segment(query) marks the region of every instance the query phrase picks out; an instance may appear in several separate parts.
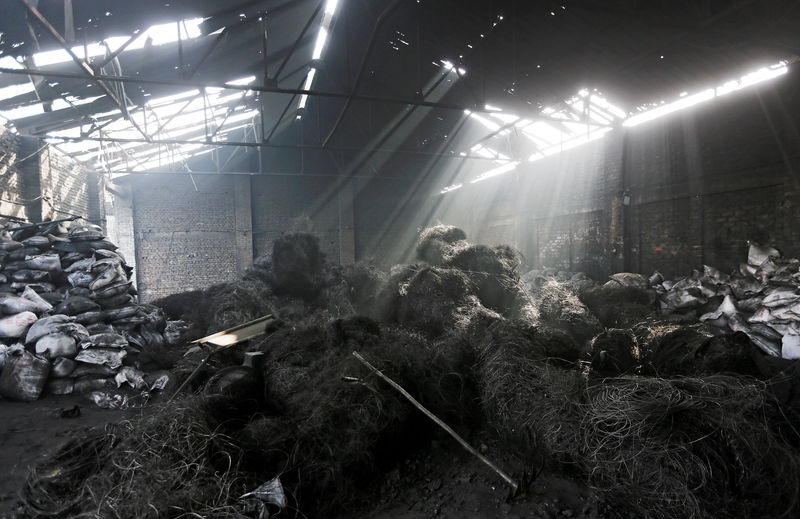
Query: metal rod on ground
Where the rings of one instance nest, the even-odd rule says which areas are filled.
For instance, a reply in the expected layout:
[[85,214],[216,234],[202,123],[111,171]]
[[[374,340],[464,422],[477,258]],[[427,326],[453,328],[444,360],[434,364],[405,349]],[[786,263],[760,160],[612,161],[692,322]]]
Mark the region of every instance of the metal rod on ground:
[[64,222],[73,221],[84,217],[80,216],[72,216],[72,217],[54,220],[37,223],[31,223],[8,229],[9,232],[11,232],[25,229],[39,227],[47,225],[54,223],[59,223]]
[[356,351],[352,351],[352,355],[371,371],[388,383],[421,411],[449,434],[467,450],[492,469],[507,483],[512,487],[513,494],[519,490],[518,483],[498,467],[490,460],[484,456],[468,443],[450,427],[420,403],[402,387],[375,367]]
[[201,369],[213,355],[222,350],[228,346],[221,346],[211,351],[207,356],[203,358],[197,366],[184,381],[175,391],[170,397],[167,401],[167,403],[171,402],[197,375]]

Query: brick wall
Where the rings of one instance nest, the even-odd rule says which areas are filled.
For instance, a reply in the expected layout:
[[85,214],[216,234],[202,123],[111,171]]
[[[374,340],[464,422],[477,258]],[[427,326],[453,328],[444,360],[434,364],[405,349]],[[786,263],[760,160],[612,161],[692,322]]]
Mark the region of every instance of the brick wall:
[[[206,288],[213,284],[237,279],[257,256],[271,254],[273,240],[290,231],[309,232],[319,238],[321,247],[328,260],[334,263],[352,261],[352,225],[352,197],[346,194],[347,184],[339,185],[332,176],[257,174],[250,175],[234,174],[206,175],[171,174],[165,175],[130,176],[120,182],[130,188],[130,193],[139,290],[142,299],[148,301],[177,292]],[[115,204],[125,205],[126,195],[122,193],[115,198]]]
[[49,147],[45,147],[38,156],[39,162],[41,194],[42,194],[41,221],[63,218],[75,215],[81,216],[91,222],[106,227],[101,202],[102,187],[101,182],[101,175],[87,171],[74,161]]
[[259,256],[271,254],[273,242],[286,232],[295,231],[308,232],[318,237],[321,248],[330,262],[337,263],[341,262],[340,223],[340,187],[332,176],[288,175],[253,175],[251,180],[253,216],[252,220],[254,255]]
[[0,214],[12,216],[27,220],[28,216],[28,210],[25,201],[25,195],[24,176],[22,172],[22,167],[25,163],[19,161],[25,156],[20,154],[20,143],[18,137],[10,132],[5,126],[0,126]]
[[37,222],[79,215],[94,223],[105,226],[104,210],[102,204],[103,188],[101,175],[84,170],[75,162],[36,138],[19,136],[12,133],[5,127],[0,127],[0,214],[14,216],[32,222]]
[[215,283],[237,279],[234,176],[220,175],[197,175],[193,177],[175,174],[130,178],[133,203],[133,222],[138,272],[138,286],[142,300],[147,301],[178,292],[205,288]]

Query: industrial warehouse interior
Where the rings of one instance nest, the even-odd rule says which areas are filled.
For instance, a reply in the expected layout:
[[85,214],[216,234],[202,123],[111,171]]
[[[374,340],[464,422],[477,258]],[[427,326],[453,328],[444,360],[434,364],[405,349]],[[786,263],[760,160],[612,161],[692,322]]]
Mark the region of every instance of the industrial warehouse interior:
[[0,420],[0,518],[334,518],[800,518],[800,0],[1,0],[0,5]]

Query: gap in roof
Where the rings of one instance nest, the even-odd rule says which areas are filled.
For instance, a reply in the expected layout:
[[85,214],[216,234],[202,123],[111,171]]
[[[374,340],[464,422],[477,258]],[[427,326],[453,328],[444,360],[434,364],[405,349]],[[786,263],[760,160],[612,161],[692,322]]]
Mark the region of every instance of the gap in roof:
[[646,105],[638,108],[641,113],[629,117],[624,121],[623,126],[632,127],[690,107],[769,80],[782,76],[788,72],[788,62],[781,61],[772,65],[760,68],[744,75],[737,79],[728,81],[717,87],[709,88],[695,94],[690,95],[686,92],[681,92],[678,100],[668,103],[663,102],[656,107],[648,110]]
[[[139,34],[135,41],[126,47],[123,53],[133,50],[142,49],[148,41],[154,46],[177,42],[179,38],[179,30],[181,40],[189,40],[201,36],[200,25],[204,20],[203,18],[194,18],[175,22],[154,25]],[[113,53],[129,40],[129,36],[108,37],[101,43],[91,43],[86,46],[86,53],[83,45],[71,47],[71,51],[80,59],[105,56],[107,52]],[[72,61],[71,55],[64,49],[39,52],[33,55],[35,65],[39,67]]]
[[[760,83],[785,75],[788,71],[788,61],[781,61],[767,67],[763,67],[716,87],[706,89],[691,95],[684,91],[680,93],[677,100],[670,102],[651,103],[637,108],[639,113],[630,115],[607,100],[596,90],[581,89],[577,95],[564,101],[566,105],[583,111],[590,121],[579,122],[574,119],[574,113],[557,110],[551,107],[543,108],[539,114],[556,119],[570,117],[560,124],[571,131],[565,132],[544,121],[535,122],[521,118],[514,125],[538,148],[527,158],[527,162],[533,162],[585,144],[601,138],[620,123],[625,127],[632,127]],[[514,161],[491,168],[469,182],[476,183],[515,170],[522,162]],[[466,109],[465,114],[491,131],[497,131],[502,127]],[[513,123],[507,115],[493,112],[502,109],[486,104],[485,109],[492,111],[491,116],[499,118],[508,124]],[[479,150],[476,146],[470,150],[482,156],[495,153],[489,146],[481,145]],[[463,187],[463,182],[444,187],[438,194],[444,194]],[[507,129],[496,134],[502,136],[509,134]]]
[[[339,0],[327,0],[317,36],[312,53],[312,61],[321,60],[328,39],[331,23]],[[305,81],[302,87],[303,90],[311,90],[316,73],[316,68],[312,65],[307,72]],[[302,94],[299,99],[297,107],[298,112],[305,109],[308,99],[308,94]],[[296,114],[296,120],[302,119],[302,113]]]

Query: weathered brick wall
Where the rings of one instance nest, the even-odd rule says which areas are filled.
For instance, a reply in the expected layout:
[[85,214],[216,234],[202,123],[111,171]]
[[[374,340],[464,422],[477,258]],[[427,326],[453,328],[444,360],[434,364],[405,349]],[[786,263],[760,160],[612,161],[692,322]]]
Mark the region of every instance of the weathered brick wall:
[[49,220],[78,215],[91,222],[105,227],[105,220],[103,215],[101,199],[102,192],[101,175],[86,170],[77,163],[48,146],[43,149],[39,155],[40,182],[42,198],[41,215],[41,220]]
[[[504,242],[520,246],[528,267],[551,267],[586,271],[597,277],[623,269],[649,273],[656,269],[668,276],[684,275],[706,263],[727,270],[746,259],[746,240],[768,243],[795,257],[800,256],[800,127],[795,114],[800,113],[800,72],[796,66],[786,78],[727,96],[637,127],[614,130],[599,141],[522,167],[518,171],[463,188],[438,200],[429,223],[440,221],[464,227],[472,241],[487,243]],[[630,205],[622,206],[624,193],[630,194]]]
[[187,175],[132,176],[122,181],[131,188],[133,223],[139,291],[143,300],[149,301],[178,292],[206,288],[213,284],[238,279],[256,256],[271,254],[273,240],[288,232],[295,231],[309,232],[319,238],[321,247],[329,261],[336,263],[343,260],[342,229],[351,225],[341,219],[349,213],[341,204],[350,203],[337,188],[334,177],[299,175],[242,175],[236,174],[194,175],[193,179]]
[[34,222],[63,218],[73,215],[79,215],[94,223],[105,226],[105,221],[102,201],[103,191],[101,175],[87,171],[72,160],[38,139],[14,135],[4,127],[0,127],[0,214],[13,216]]
[[253,229],[254,255],[259,256],[271,254],[273,242],[283,234],[293,231],[307,232],[318,237],[321,248],[328,260],[334,263],[340,263],[340,243],[339,194],[334,177],[326,176],[284,175],[253,175],[251,181],[253,217],[252,221]]
[[21,153],[21,145],[17,136],[13,134],[4,126],[0,126],[0,214],[7,215],[27,220],[28,216],[25,193],[24,176],[22,168],[25,162],[19,162],[25,158]]
[[186,175],[154,175],[129,179],[133,200],[133,218],[139,291],[142,299],[148,301],[174,293],[205,288],[216,283],[235,280],[238,276],[236,257],[235,228],[234,177],[222,175],[196,175],[193,179]]

